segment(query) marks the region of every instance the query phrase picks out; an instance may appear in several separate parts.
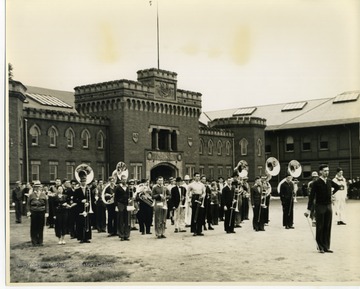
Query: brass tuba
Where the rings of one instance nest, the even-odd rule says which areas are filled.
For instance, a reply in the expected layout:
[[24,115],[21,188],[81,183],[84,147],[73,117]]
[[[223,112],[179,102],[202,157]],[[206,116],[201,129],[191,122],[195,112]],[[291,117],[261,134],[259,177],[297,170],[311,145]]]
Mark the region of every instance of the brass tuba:
[[117,177],[120,181],[124,176],[126,180],[127,178],[128,180],[128,175],[129,173],[127,167],[125,163],[120,161],[120,162],[117,163],[115,171],[113,172],[113,176],[117,176]]
[[266,160],[265,167],[265,171],[268,177],[271,176],[270,178],[279,174],[280,170],[280,165],[279,161],[275,158],[274,157],[270,157]]
[[248,163],[244,160],[240,160],[237,165],[234,169],[234,170],[238,175],[238,176],[242,178],[247,177],[248,173],[248,168],[249,170]]
[[296,160],[291,160],[288,165],[288,171],[292,177],[296,178],[300,176],[302,172],[302,168],[300,163]]

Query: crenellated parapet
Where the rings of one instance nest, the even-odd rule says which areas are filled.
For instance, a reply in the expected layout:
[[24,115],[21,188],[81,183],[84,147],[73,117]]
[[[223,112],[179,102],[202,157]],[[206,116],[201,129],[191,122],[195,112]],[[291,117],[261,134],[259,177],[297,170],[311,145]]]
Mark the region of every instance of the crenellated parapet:
[[200,127],[199,130],[199,135],[208,136],[226,137],[230,137],[230,138],[234,137],[234,133],[231,131],[223,129],[209,128],[204,127]]
[[24,118],[30,118],[54,121],[54,120],[58,121],[89,124],[104,125],[109,125],[109,120],[104,117],[93,116],[89,115],[80,115],[75,113],[71,113],[62,111],[49,110],[32,108],[24,108]]
[[266,126],[266,119],[255,117],[237,116],[233,116],[235,117],[224,118],[220,118],[212,120],[208,125],[211,127],[235,127],[248,126],[261,127],[265,128]]

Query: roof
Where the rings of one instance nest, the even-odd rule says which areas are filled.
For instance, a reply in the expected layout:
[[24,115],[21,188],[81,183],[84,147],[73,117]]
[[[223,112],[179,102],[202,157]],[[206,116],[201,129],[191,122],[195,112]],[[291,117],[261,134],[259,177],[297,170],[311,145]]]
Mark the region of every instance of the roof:
[[24,104],[24,108],[31,108],[51,110],[61,111],[68,112],[77,113],[74,102],[74,93],[72,92],[55,90],[44,88],[30,86],[26,86],[27,90],[25,94],[26,94],[26,99]]
[[[231,109],[217,111],[205,112],[200,118],[204,124],[206,119],[213,120],[219,118],[228,118],[242,111],[247,112],[246,116],[265,118],[267,126],[265,130],[275,130],[299,128],[321,126],[325,126],[360,122],[360,91],[351,91],[343,93],[331,98],[327,98],[301,101],[293,103],[284,103],[251,107],[239,107]],[[253,112],[249,116],[249,111]]]

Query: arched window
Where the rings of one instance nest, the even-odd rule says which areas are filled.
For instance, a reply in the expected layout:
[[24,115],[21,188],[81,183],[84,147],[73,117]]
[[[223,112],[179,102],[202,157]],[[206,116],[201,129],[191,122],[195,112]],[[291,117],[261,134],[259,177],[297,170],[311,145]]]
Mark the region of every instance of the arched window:
[[231,147],[231,145],[229,141],[227,141],[226,144],[226,155],[230,155]]
[[294,140],[292,136],[288,136],[286,139],[286,152],[293,152],[294,150]]
[[211,155],[213,154],[213,147],[214,145],[212,140],[210,139],[208,142],[208,154]]
[[217,143],[217,153],[218,155],[222,155],[222,147],[223,145],[221,140],[220,139]]
[[57,145],[57,141],[58,133],[57,129],[53,126],[51,126],[48,131],[49,141],[49,146],[52,147],[56,147]]
[[84,130],[83,130],[81,134],[82,146],[84,148],[89,148],[89,144],[90,134],[88,130],[86,129]]
[[248,154],[248,143],[247,139],[243,138],[242,138],[239,143],[240,144],[241,154],[242,156],[243,154],[243,156]]
[[97,148],[100,149],[104,149],[105,145],[105,138],[104,133],[100,130],[97,135]]
[[67,140],[67,148],[73,148],[74,146],[75,133],[74,132],[72,128],[68,128],[65,132],[65,136]]
[[31,145],[34,146],[38,146],[39,144],[39,136],[41,135],[41,131],[39,127],[35,124],[30,128],[29,133],[31,137]]
[[258,139],[257,142],[257,156],[261,157],[260,156],[262,155],[263,143],[261,139]]
[[199,153],[199,154],[203,154],[204,150],[204,142],[201,138],[200,140]]

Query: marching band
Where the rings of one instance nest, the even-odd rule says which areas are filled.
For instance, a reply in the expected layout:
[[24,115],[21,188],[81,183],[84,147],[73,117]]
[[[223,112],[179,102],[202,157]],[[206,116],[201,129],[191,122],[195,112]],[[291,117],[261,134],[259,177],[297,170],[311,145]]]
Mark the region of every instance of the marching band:
[[[96,181],[91,166],[84,164],[79,165],[75,171],[75,180],[65,181],[61,185],[59,181],[46,192],[38,183],[30,191],[27,207],[32,220],[31,225],[31,236],[34,246],[42,243],[42,232],[44,225],[39,226],[33,220],[41,224],[38,219],[47,217],[47,224],[51,227],[55,226],[55,234],[58,238],[58,244],[65,245],[65,235],[69,234],[72,239],[76,238],[81,244],[91,242],[92,236],[92,230],[97,229],[98,233],[107,232],[109,237],[118,236],[121,241],[130,241],[130,231],[138,224],[141,235],[152,234],[150,227],[154,226],[155,236],[158,240],[165,238],[166,224],[167,219],[171,218],[175,233],[187,232],[186,227],[191,227],[190,231],[195,236],[204,236],[203,230],[214,230],[214,225],[218,225],[220,220],[224,222],[224,231],[229,234],[236,233],[234,228],[241,228],[240,224],[249,219],[249,206],[253,208],[253,216],[252,225],[255,232],[264,231],[269,221],[269,207],[272,188],[269,181],[272,177],[278,175],[280,170],[280,165],[277,159],[271,157],[266,160],[265,169],[266,174],[255,178],[253,187],[248,184],[248,166],[246,161],[241,160],[234,169],[234,174],[223,182],[212,180],[208,183],[205,176],[195,173],[192,180],[187,174],[184,179],[177,177],[167,186],[163,177],[158,175],[155,185],[151,185],[146,178],[136,183],[133,179],[128,180],[128,171],[126,165],[120,161],[105,185],[102,180]],[[287,229],[293,229],[294,220],[293,213],[296,200],[297,182],[295,178],[301,174],[301,165],[294,160],[289,163],[286,177],[278,184],[278,190],[283,210],[282,225]],[[49,212],[53,206],[55,211]],[[42,201],[37,201],[41,195]],[[311,191],[312,196],[317,193]]]

